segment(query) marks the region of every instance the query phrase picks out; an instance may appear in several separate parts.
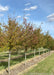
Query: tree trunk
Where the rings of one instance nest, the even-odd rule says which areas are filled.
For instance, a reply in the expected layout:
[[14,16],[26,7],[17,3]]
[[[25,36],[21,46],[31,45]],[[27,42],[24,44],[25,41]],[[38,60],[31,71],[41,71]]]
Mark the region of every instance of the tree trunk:
[[26,52],[25,54],[25,66],[26,64]]
[[34,50],[34,58],[35,56],[35,48]]
[[27,47],[25,47],[25,66],[26,64],[26,57]]
[[8,71],[9,75],[10,75],[10,58],[11,54],[9,50],[9,54],[8,63]]
[[39,50],[39,56],[40,54],[40,48]]
[[44,54],[44,50],[43,48],[43,52]]

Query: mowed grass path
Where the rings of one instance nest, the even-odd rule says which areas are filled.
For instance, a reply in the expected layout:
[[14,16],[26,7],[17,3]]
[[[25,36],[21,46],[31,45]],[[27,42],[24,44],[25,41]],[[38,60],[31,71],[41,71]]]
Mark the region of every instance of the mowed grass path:
[[53,75],[54,75],[54,52],[52,55],[48,57],[44,60],[39,63],[38,64],[38,65],[34,67],[34,68],[29,70],[28,72],[23,74],[24,75],[43,75],[43,74],[47,75],[51,75],[53,72]]

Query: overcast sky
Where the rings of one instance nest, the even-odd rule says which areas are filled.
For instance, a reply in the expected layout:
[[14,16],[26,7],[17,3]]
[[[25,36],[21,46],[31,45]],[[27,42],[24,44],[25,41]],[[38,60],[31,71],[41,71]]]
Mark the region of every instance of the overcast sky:
[[[10,13],[12,17],[15,13],[16,18],[22,20],[23,15],[25,14],[25,18],[30,21],[36,24],[36,25],[33,26],[35,27],[41,25],[43,31],[45,32],[49,30],[51,36],[54,37],[54,0],[0,0],[0,20],[1,22],[4,18],[6,23],[7,19],[7,17]],[[41,22],[43,22],[42,26],[41,23]]]

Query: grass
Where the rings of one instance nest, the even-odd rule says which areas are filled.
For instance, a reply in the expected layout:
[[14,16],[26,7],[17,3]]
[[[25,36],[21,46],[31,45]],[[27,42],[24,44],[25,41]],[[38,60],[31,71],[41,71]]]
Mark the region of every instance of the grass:
[[[11,60],[11,66],[19,63],[25,60],[25,57],[22,57],[17,59]],[[3,63],[0,62],[0,70],[4,69],[8,67],[8,62],[1,62]],[[8,60],[8,52],[7,55],[0,56],[0,61],[2,59],[2,60],[7,58]],[[27,58],[28,59],[32,58],[33,56],[34,58],[34,54],[30,54],[32,55],[28,55]],[[15,55],[11,55],[11,57],[18,56],[21,54],[13,54]],[[36,56],[39,55],[39,51],[37,54],[36,52]],[[26,52],[29,53],[31,52]],[[41,54],[43,53],[42,51]],[[23,54],[23,53],[22,52],[22,54]]]
[[[6,59],[8,59],[8,52],[6,53],[2,52],[4,53],[1,52],[0,54],[0,58],[1,60]],[[11,54],[11,57],[20,56],[18,55],[23,55],[25,53],[23,52],[17,54],[15,53],[16,54]],[[34,53],[34,51],[33,50],[29,50],[29,51],[26,52],[28,53]],[[43,54],[43,50],[40,50],[41,54],[42,52]],[[45,53],[47,50],[44,51]],[[37,53],[39,52],[37,51],[36,51]]]
[[27,72],[22,75],[52,75],[50,74],[54,73],[54,54],[52,54],[52,55],[48,57],[43,61],[42,60],[39,64],[38,62],[38,65],[31,69]]
[[[22,58],[15,59],[10,61],[11,66],[19,63],[25,60],[25,57],[20,57]],[[8,62],[3,62],[1,63],[0,61],[0,72],[3,68],[4,69],[8,67]],[[28,59],[32,58],[33,56],[34,58],[34,54],[30,54],[32,55],[28,55],[27,58]],[[36,54],[36,56],[37,56],[37,55]]]

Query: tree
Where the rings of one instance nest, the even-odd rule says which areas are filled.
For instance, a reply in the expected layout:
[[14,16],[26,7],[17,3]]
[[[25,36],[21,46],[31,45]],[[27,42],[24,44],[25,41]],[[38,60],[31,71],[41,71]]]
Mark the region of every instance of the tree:
[[[6,38],[5,34],[2,29],[1,27],[3,26],[0,24],[0,48],[3,48],[6,44]],[[2,52],[2,49],[1,50]]]
[[32,29],[33,29],[31,24],[26,22],[28,21],[24,18],[23,22],[24,28],[23,29],[22,42],[23,47],[24,45],[25,53],[25,61],[26,59],[26,53],[28,49],[30,46],[30,42],[32,34]]
[[11,50],[14,50],[16,45],[16,39],[18,28],[18,22],[17,24],[16,19],[14,19],[8,18],[8,25],[4,25],[6,35],[7,39],[6,38],[9,50],[9,65],[8,63],[9,69],[9,75],[10,73],[10,58]]

